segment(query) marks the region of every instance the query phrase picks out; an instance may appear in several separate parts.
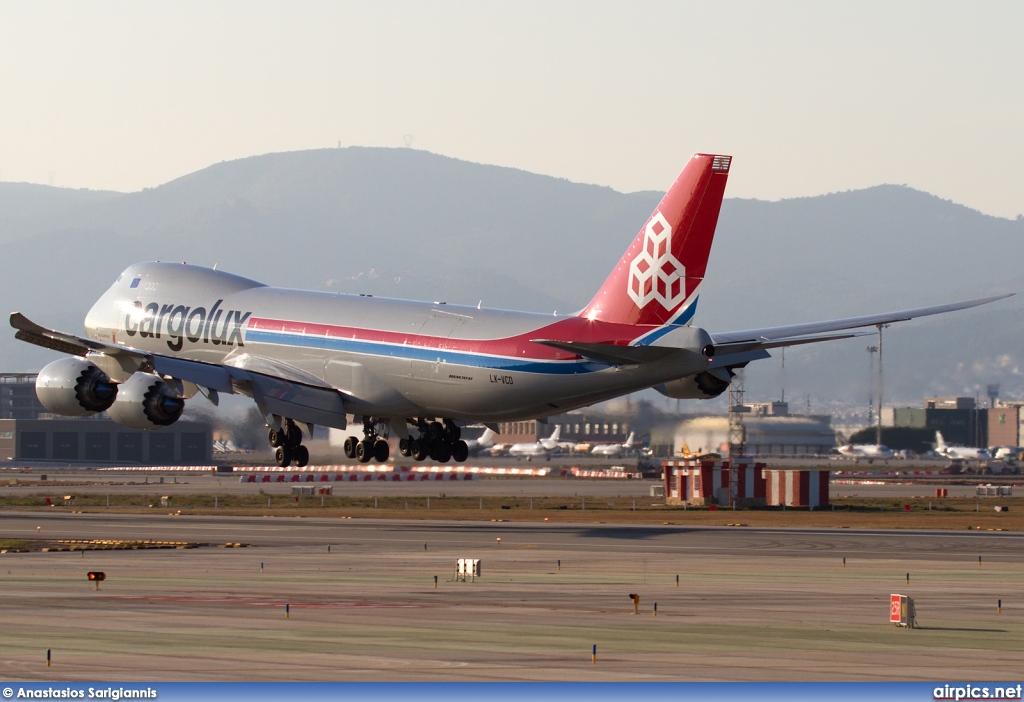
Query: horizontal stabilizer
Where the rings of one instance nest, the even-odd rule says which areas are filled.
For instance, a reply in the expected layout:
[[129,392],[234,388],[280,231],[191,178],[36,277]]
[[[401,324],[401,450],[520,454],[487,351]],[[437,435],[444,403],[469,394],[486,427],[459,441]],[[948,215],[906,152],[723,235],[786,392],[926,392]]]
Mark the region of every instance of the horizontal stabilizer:
[[535,339],[531,342],[567,351],[586,358],[613,365],[632,365],[659,361],[681,350],[669,347],[641,346],[629,346],[610,344],[592,343]]
[[742,367],[753,361],[766,359],[771,357],[770,353],[763,349],[754,349],[754,350],[718,355],[716,354],[711,360],[708,366],[709,371],[714,369]]

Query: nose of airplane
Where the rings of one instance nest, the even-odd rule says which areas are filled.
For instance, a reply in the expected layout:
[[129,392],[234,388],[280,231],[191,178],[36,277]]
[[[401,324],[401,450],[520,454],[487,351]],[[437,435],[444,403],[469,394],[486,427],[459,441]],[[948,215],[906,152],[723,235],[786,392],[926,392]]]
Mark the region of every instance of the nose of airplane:
[[119,321],[130,310],[131,302],[124,299],[116,292],[117,282],[93,304],[85,316],[84,323],[86,333],[89,337],[103,341],[116,341],[115,332],[122,327]]

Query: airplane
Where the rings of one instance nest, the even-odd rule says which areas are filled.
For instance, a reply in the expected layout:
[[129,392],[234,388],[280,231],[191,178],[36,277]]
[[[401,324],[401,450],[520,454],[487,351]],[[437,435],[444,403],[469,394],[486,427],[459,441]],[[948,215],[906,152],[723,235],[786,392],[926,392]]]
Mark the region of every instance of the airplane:
[[560,431],[561,427],[557,426],[551,437],[544,439],[540,439],[536,442],[514,444],[508,448],[507,452],[510,456],[527,457],[548,456],[559,447]]
[[980,448],[968,447],[960,445],[947,445],[940,431],[937,431],[935,448],[936,452],[948,458],[956,460],[987,460],[992,458],[991,452],[986,448]]
[[1006,460],[1015,461],[1019,460],[1021,454],[1024,449],[1016,446],[1000,446],[998,447],[990,447],[989,450],[995,459],[1000,460]]
[[847,444],[838,448],[839,453],[844,456],[858,458],[881,459],[891,459],[895,457],[895,453],[885,445],[879,444],[872,445],[864,444]]
[[494,440],[497,434],[488,426],[478,439],[466,440],[467,448],[470,455],[474,455],[490,449],[494,446]]
[[[697,452],[691,450],[686,442],[682,442],[679,452],[680,457],[689,460],[714,459],[722,458],[722,454],[714,451],[704,451],[703,447],[699,447]],[[727,450],[727,444],[723,449],[723,450]]]
[[634,432],[630,432],[629,436],[623,443],[603,444],[594,446],[591,450],[591,453],[598,456],[611,457],[615,457],[620,456],[624,453],[632,449],[635,435]]
[[460,434],[463,424],[537,420],[649,388],[675,399],[708,399],[724,393],[737,369],[769,356],[772,348],[847,338],[872,333],[864,328],[983,305],[1008,295],[881,314],[803,324],[714,333],[692,324],[732,161],[727,155],[697,154],[691,158],[590,302],[575,315],[553,315],[272,287],[225,271],[181,263],[147,262],[128,266],[85,314],[85,337],[47,329],[15,311],[9,318],[17,339],[70,355],[47,364],[37,376],[36,391],[41,403],[55,415],[88,416],[105,411],[113,421],[133,428],[158,429],[179,420],[186,402],[199,394],[217,406],[221,392],[251,397],[265,421],[278,466],[305,465],[310,458],[302,441],[317,425],[346,430],[349,414],[362,428],[363,439],[351,435],[344,445],[345,456],[364,462],[388,460],[391,432],[399,438],[399,452],[416,460],[465,461],[470,450]]
[[564,441],[560,440],[560,432],[561,426],[558,425],[549,440],[552,444],[552,450],[557,453],[565,454],[574,453],[577,443],[573,441]]

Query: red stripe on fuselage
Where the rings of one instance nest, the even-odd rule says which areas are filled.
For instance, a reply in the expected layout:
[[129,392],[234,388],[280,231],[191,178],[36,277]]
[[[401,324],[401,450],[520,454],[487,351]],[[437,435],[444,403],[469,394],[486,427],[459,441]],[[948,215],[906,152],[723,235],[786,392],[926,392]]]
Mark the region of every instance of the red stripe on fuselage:
[[495,339],[462,339],[317,323],[254,317],[249,320],[248,329],[318,337],[346,339],[357,341],[404,345],[504,357],[559,361],[580,359],[578,355],[530,342],[534,339],[627,345],[633,340],[658,327],[615,324],[577,317],[565,318],[523,334]]

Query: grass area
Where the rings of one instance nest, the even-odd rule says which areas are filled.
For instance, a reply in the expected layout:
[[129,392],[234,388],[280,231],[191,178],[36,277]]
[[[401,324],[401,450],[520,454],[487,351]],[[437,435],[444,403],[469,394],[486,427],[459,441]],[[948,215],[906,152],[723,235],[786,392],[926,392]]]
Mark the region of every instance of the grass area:
[[28,549],[32,546],[33,542],[22,539],[10,539],[0,538],[0,550]]
[[[69,510],[95,513],[112,512],[238,516],[303,517],[440,520],[645,524],[772,526],[910,529],[983,529],[1024,531],[1024,498],[928,498],[878,499],[858,497],[835,498],[830,508],[811,511],[805,508],[751,508],[667,507],[662,498],[633,497],[519,497],[417,496],[357,497],[329,495],[270,495],[263,492],[245,495],[177,494],[163,506],[159,493],[140,492],[131,494],[83,494],[66,503],[63,495],[0,495],[0,508]],[[1010,508],[1000,513],[993,511],[996,504]]]

